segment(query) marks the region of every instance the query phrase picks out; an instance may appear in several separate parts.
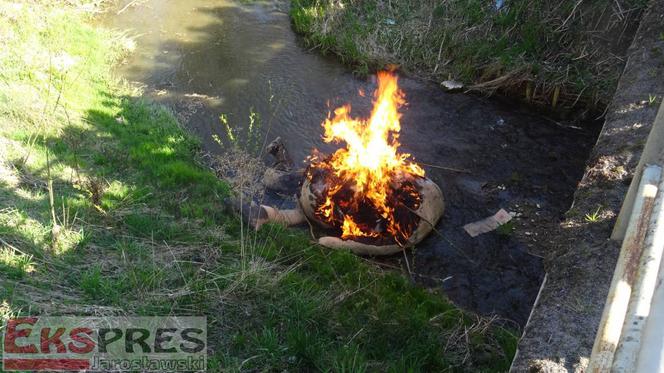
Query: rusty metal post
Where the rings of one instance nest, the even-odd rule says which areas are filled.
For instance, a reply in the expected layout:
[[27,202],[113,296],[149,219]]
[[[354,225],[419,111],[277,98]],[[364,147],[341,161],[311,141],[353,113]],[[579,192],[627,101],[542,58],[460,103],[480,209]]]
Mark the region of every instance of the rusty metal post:
[[[644,332],[637,362],[637,367],[636,372],[659,373],[664,373],[664,260],[660,265],[659,273],[649,315]],[[664,227],[664,221],[660,221],[659,225]]]
[[[651,306],[658,278],[658,274],[664,249],[664,181],[661,181],[646,233],[644,249],[641,257],[636,280],[632,287],[632,294],[623,326],[619,344],[614,359],[612,372],[636,372],[639,351],[647,345],[643,340],[644,329],[652,314]],[[661,329],[664,325],[652,326]],[[652,373],[656,371],[648,370],[643,372]]]
[[627,230],[615,270],[593,348],[589,366],[587,371],[592,373],[609,372],[613,363],[615,351],[618,345],[632,291],[632,287],[635,282],[648,228],[662,170],[660,166],[649,166],[644,169],[639,186],[637,196],[630,216]]

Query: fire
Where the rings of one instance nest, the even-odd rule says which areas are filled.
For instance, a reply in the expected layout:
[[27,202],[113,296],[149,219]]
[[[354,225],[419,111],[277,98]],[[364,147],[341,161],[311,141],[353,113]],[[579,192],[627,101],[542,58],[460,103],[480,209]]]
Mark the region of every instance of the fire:
[[410,154],[399,152],[400,108],[406,103],[404,93],[399,89],[396,76],[389,72],[378,72],[378,88],[374,93],[373,109],[370,118],[355,118],[351,116],[351,106],[347,104],[334,110],[334,117],[330,114],[323,124],[325,142],[344,143],[346,145],[327,157],[316,153],[310,158],[311,164],[307,173],[308,180],[316,187],[318,201],[316,216],[323,221],[340,230],[342,239],[379,238],[400,242],[406,241],[419,221],[413,212],[419,207],[420,197],[414,182],[415,178],[424,176],[424,170],[410,160]]

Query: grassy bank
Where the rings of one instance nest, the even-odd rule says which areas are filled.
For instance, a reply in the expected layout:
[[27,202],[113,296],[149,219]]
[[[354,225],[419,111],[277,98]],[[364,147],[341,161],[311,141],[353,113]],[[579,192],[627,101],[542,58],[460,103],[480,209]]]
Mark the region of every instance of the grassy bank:
[[363,72],[389,64],[397,64],[407,71],[436,82],[451,79],[463,82],[468,89],[483,92],[499,92],[535,105],[558,111],[585,110],[601,112],[611,99],[624,63],[623,57],[638,24],[638,19],[648,0],[592,1],[563,0],[554,2],[527,0],[484,1],[480,0],[447,1],[293,0],[290,13],[294,29],[303,35],[308,44],[333,53]]
[[137,315],[206,315],[209,319],[210,371],[262,370],[409,371],[473,370],[504,371],[509,365],[516,343],[515,335],[480,318],[462,313],[439,295],[414,286],[398,273],[387,273],[348,253],[328,251],[311,244],[304,234],[273,226],[254,234],[246,232],[236,219],[223,212],[222,199],[232,191],[200,162],[198,143],[181,128],[170,111],[141,99],[141,93],[113,78],[110,67],[134,45],[118,35],[89,24],[93,4],[58,1],[0,2],[0,235],[0,317],[5,318],[20,314]]

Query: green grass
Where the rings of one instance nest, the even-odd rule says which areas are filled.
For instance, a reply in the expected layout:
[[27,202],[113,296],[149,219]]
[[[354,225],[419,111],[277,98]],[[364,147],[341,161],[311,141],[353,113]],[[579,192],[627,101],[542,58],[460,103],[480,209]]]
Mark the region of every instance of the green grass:
[[513,234],[516,228],[513,219],[508,222],[500,225],[496,228],[496,232],[500,235],[505,236],[509,236]]
[[601,210],[602,206],[598,206],[596,210],[594,212],[585,214],[584,219],[587,223],[595,223],[599,221],[601,216]]
[[207,315],[209,322],[210,370],[293,371],[506,371],[514,354],[516,339],[511,331],[457,309],[442,295],[414,286],[399,273],[385,272],[348,252],[326,250],[311,243],[304,233],[270,225],[257,233],[247,232],[237,219],[224,211],[223,199],[230,194],[229,186],[200,163],[198,142],[184,131],[167,109],[142,99],[140,92],[114,79],[110,67],[125,51],[123,37],[90,25],[87,11],[57,1],[14,4],[0,0],[0,186],[0,317],[22,314],[68,314]]
[[653,106],[657,104],[658,103],[658,99],[657,95],[655,95],[649,94],[648,99],[648,105]]
[[642,0],[620,0],[617,7],[627,12],[615,15],[615,4],[599,0],[580,2],[573,0],[554,2],[523,0],[506,1],[498,11],[492,1],[474,0],[452,1],[403,1],[351,0],[342,2],[323,0],[293,0],[290,13],[294,30],[303,35],[307,44],[335,54],[362,73],[394,64],[411,73],[439,82],[451,78],[465,83],[467,88],[485,93],[500,92],[538,106],[560,111],[568,111],[580,108],[601,112],[612,96],[623,65],[621,57],[629,46],[641,12],[648,3]]

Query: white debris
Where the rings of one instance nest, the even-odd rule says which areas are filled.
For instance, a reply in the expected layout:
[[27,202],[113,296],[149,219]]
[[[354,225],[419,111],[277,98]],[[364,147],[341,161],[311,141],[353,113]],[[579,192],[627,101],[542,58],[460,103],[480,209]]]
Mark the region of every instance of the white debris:
[[464,87],[463,83],[453,80],[446,80],[442,82],[441,81],[441,86],[447,90],[449,91],[453,91],[462,89]]
[[507,223],[511,220],[513,216],[502,208],[497,213],[491,216],[481,220],[471,223],[467,224],[463,226],[464,229],[471,237],[475,237],[481,234],[489,232],[494,230],[500,226]]

